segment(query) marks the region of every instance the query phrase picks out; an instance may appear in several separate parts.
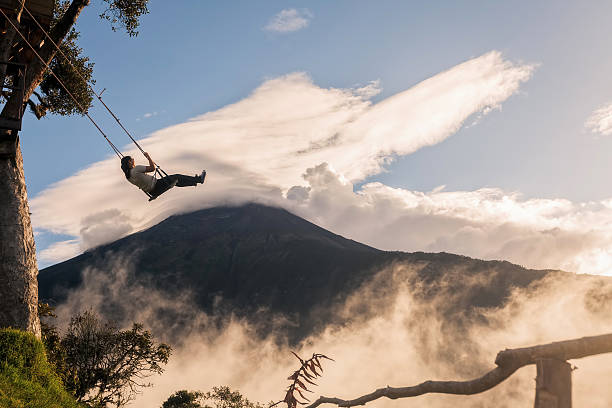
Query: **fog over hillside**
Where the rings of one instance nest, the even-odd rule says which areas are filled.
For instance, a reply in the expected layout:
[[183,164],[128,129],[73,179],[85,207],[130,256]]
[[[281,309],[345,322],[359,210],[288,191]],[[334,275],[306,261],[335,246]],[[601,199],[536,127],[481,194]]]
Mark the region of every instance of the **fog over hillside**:
[[[180,298],[139,283],[130,257],[118,258],[106,271],[91,268],[85,271],[83,285],[69,294],[66,302],[58,307],[60,322],[66,323],[70,315],[84,308],[105,312],[110,307],[122,309],[124,317],[120,324],[127,327],[133,321],[143,321],[161,339],[172,340],[174,353],[164,375],[152,379],[155,384],[136,400],[134,407],[156,407],[177,389],[200,389],[205,391],[216,385],[228,385],[241,391],[250,399],[265,402],[282,399],[287,377],[297,366],[291,350],[305,357],[315,352],[329,355],[337,361],[324,363],[324,376],[318,379],[314,397],[321,395],[353,398],[385,385],[399,386],[415,384],[428,379],[472,379],[493,368],[496,354],[499,350],[605,333],[612,331],[612,283],[605,278],[553,273],[523,289],[516,288],[502,306],[465,308],[465,302],[495,279],[497,272],[475,274],[459,264],[435,279],[423,279],[424,264],[398,262],[377,272],[333,309],[319,311],[337,317],[323,330],[307,337],[296,347],[288,347],[285,329],[292,318],[263,310],[247,319],[220,313],[204,313],[193,301],[193,294],[186,290]],[[382,407],[447,407],[453,404],[462,407],[515,407],[533,405],[535,368],[531,366],[520,370],[496,388],[476,396],[455,396],[431,395],[397,401],[379,400],[371,405]],[[607,385],[606,369],[612,361],[612,356],[604,355],[571,362],[580,368],[573,373],[575,406],[605,406],[612,398],[612,392]],[[257,330],[260,318],[269,321],[273,315],[275,329],[263,334]],[[159,314],[171,316],[175,324],[160,323]]]

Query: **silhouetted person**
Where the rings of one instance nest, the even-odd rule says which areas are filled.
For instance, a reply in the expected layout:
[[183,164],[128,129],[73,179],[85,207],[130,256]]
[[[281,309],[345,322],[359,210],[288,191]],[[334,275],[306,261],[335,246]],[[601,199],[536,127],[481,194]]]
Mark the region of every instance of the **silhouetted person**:
[[128,181],[147,193],[154,199],[174,186],[181,187],[193,186],[204,183],[206,172],[204,169],[200,175],[190,176],[179,174],[175,174],[163,177],[158,179],[148,174],[155,171],[155,163],[147,152],[143,153],[149,162],[149,166],[139,165],[135,165],[134,159],[130,156],[124,156],[121,160],[121,168],[125,175]]

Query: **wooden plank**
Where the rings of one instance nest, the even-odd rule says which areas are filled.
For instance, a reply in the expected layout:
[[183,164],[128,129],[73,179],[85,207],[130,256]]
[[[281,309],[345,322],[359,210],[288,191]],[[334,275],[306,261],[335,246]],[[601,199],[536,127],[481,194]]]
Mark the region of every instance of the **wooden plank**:
[[8,0],[0,0],[0,7],[4,9],[12,11],[13,10],[16,8],[16,1]]
[[[53,14],[54,0],[27,0],[25,5],[35,17],[44,17],[49,20]],[[0,8],[11,10],[15,10],[19,4],[19,0],[0,0]],[[25,16],[28,13],[24,13]]]
[[11,158],[15,157],[16,153],[16,142],[6,142],[0,141],[0,158]]
[[536,384],[536,394],[534,408],[572,408],[572,395],[571,366],[568,362],[552,359],[543,359],[536,362],[537,371]]
[[53,14],[54,0],[27,0],[25,5],[28,9],[35,17],[39,16],[43,16],[49,18],[51,18]]
[[0,118],[0,129],[4,129],[21,130],[21,120],[16,119]]
[[16,131],[14,131],[9,134],[0,131],[0,158],[12,158],[16,155],[18,135]]

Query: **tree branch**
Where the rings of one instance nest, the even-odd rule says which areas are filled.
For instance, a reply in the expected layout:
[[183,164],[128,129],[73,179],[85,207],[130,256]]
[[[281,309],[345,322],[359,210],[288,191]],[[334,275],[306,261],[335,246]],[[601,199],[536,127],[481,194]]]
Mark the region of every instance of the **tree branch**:
[[35,91],[34,90],[33,95],[36,96],[39,102],[39,103],[44,104],[45,102],[44,98],[39,93]]
[[581,358],[593,355],[612,352],[612,334],[597,336],[587,337],[524,348],[514,349],[509,349],[499,352],[495,361],[498,367],[475,379],[467,381],[427,381],[415,386],[407,387],[387,387],[378,389],[373,392],[351,400],[345,400],[337,398],[330,398],[322,396],[314,402],[304,408],[314,408],[325,403],[335,404],[341,407],[348,407],[364,405],[368,402],[384,397],[394,399],[418,396],[429,393],[439,393],[463,395],[468,395],[480,393],[490,389],[502,382],[520,368],[527,365],[533,364],[542,359],[552,359],[565,360]]
[[[29,64],[25,80],[25,90],[23,100],[14,95],[8,100],[1,112],[0,116],[5,117],[17,117],[21,105],[29,100],[32,94],[42,81],[48,65],[56,55],[57,50],[53,44],[49,41],[45,41],[43,47],[36,51],[44,61],[42,61],[37,57]],[[73,0],[62,17],[57,22],[51,30],[49,34],[56,44],[60,44],[76,22],[79,15],[83,8],[89,4],[91,0]]]
[[[46,67],[56,55],[57,50],[54,44],[50,41],[45,41],[41,49],[37,51],[44,61],[44,64],[37,56],[28,67],[26,82],[25,98],[28,99],[42,80]],[[50,31],[49,35],[54,42],[59,46],[63,40],[70,31],[76,22],[83,8],[90,4],[90,0],[73,0],[62,17],[56,23]]]
[[39,105],[35,103],[32,99],[27,100],[27,104],[35,115],[37,119],[40,119],[45,115],[46,111],[42,105]]
[[524,348],[504,350],[497,354],[495,362],[498,366],[513,365],[517,365],[522,366],[536,363],[536,360],[545,359],[557,359],[562,361],[581,358],[594,355],[612,352],[612,334],[605,334],[605,335],[586,337]]

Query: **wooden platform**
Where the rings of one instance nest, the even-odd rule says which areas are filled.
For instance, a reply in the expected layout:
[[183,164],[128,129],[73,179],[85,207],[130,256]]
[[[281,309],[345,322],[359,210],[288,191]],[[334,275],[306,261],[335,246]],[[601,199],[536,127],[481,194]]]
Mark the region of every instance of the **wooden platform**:
[[[53,16],[54,6],[54,0],[26,0],[25,6],[44,28],[49,28],[51,20]],[[16,0],[0,0],[0,7],[6,12],[13,14],[14,12],[19,6],[20,1]],[[22,20],[29,20],[29,15],[25,10],[22,14]]]
[[[40,16],[50,18],[53,16],[54,0],[26,0],[25,5],[30,12],[36,17]],[[3,9],[12,10],[14,11],[19,5],[20,1],[16,0],[0,0],[0,5]]]

